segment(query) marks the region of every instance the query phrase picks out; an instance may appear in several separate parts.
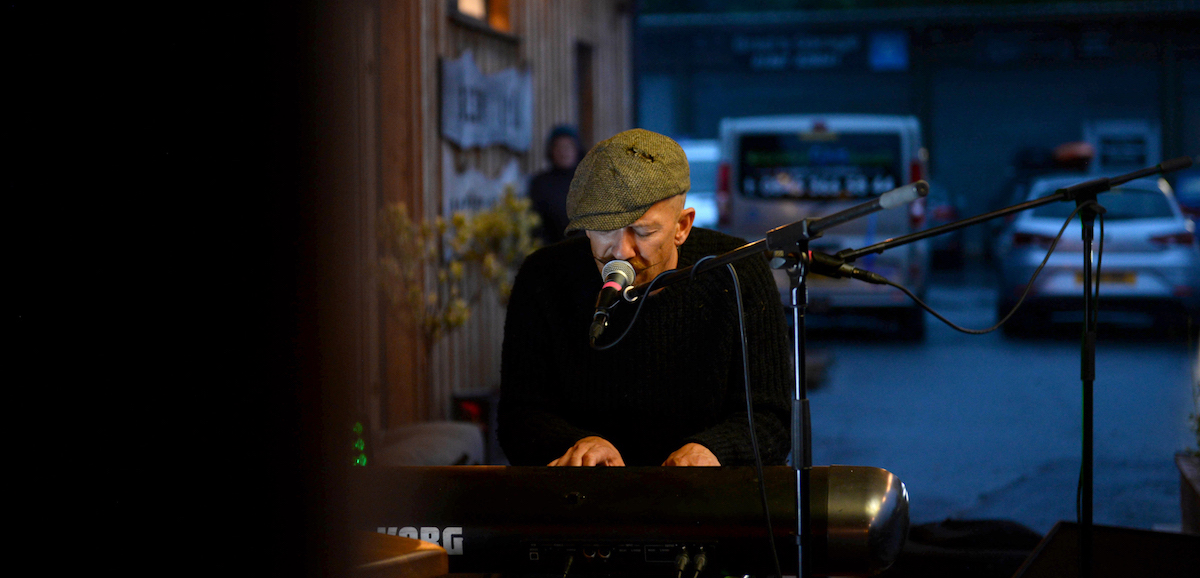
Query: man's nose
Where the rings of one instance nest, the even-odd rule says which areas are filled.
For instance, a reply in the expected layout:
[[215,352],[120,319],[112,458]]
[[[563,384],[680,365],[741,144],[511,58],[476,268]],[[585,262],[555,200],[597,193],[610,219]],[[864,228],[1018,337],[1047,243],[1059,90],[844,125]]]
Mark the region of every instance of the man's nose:
[[634,240],[634,236],[632,231],[626,229],[621,232],[621,235],[613,251],[613,258],[620,260],[629,260],[636,256],[636,246]]

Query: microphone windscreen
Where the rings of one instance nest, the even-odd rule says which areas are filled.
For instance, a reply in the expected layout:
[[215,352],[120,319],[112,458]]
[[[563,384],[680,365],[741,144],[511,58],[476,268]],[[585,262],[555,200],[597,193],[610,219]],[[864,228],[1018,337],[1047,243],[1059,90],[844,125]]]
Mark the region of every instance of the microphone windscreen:
[[1188,168],[1194,163],[1191,157],[1184,156],[1165,161],[1159,165],[1160,172],[1165,173]]
[[612,273],[618,273],[624,276],[624,281],[620,281],[622,288],[632,283],[636,275],[635,271],[631,264],[626,261],[620,260],[615,260],[607,262],[602,270],[602,277],[607,280]]
[[879,198],[880,207],[887,209],[907,204],[916,199],[928,195],[928,184],[922,180],[896,189],[883,194]]

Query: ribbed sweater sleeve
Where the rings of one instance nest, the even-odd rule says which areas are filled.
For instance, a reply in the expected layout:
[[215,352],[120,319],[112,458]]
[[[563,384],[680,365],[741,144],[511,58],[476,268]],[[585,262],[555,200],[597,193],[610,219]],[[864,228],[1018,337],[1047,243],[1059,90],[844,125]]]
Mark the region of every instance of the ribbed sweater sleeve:
[[567,374],[550,362],[562,353],[556,341],[568,319],[558,317],[564,313],[562,292],[577,292],[580,285],[587,286],[587,280],[578,273],[578,267],[561,266],[568,259],[580,259],[579,250],[571,251],[568,247],[581,244],[579,238],[542,249],[529,256],[518,273],[507,309],[502,350],[502,389],[499,410],[498,437],[510,462],[516,465],[545,465],[560,456],[579,439],[600,433],[579,427],[563,415],[555,402],[558,390],[571,387]]
[[[778,290],[764,257],[752,257],[733,263],[742,295],[755,430],[760,453],[765,464],[784,464],[790,449],[790,407],[788,394],[791,388],[791,360],[785,320]],[[754,463],[747,418],[740,336],[734,302],[730,298],[728,305],[729,322],[724,336],[725,349],[735,362],[728,364],[725,417],[704,430],[685,439],[705,446],[717,456],[722,465],[748,465]],[[724,253],[734,248],[726,237],[692,247],[681,265],[690,265],[704,255]],[[718,268],[704,274],[710,276],[720,276],[722,281],[729,283],[732,298],[732,282],[727,268]],[[703,363],[704,359],[693,359],[692,363]]]

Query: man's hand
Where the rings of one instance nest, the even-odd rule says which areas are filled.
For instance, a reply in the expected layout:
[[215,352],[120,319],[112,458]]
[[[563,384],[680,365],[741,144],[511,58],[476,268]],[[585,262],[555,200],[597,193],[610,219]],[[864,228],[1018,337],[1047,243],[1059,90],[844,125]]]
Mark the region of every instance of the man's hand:
[[719,460],[716,457],[709,449],[702,445],[695,443],[689,443],[674,452],[664,461],[663,466],[720,466]]
[[579,440],[561,457],[549,463],[548,466],[625,466],[623,460],[617,449],[609,441],[597,436],[590,436]]

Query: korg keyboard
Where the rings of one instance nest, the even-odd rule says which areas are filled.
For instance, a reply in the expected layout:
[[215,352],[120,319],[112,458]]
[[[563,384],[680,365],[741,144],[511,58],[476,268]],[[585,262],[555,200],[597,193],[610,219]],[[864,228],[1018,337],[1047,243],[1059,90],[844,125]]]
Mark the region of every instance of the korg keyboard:
[[[450,572],[517,572],[564,575],[650,575],[680,577],[775,573],[758,479],[752,467],[620,467],[606,468],[470,466],[431,467],[353,468],[351,512],[354,528],[416,538],[443,546],[449,555]],[[903,483],[884,469],[854,466],[817,466],[807,473],[810,525],[804,548],[814,574],[873,575],[887,568],[899,553],[908,529],[908,499]],[[780,565],[784,573],[797,573],[796,471],[786,466],[765,467],[767,502]]]

